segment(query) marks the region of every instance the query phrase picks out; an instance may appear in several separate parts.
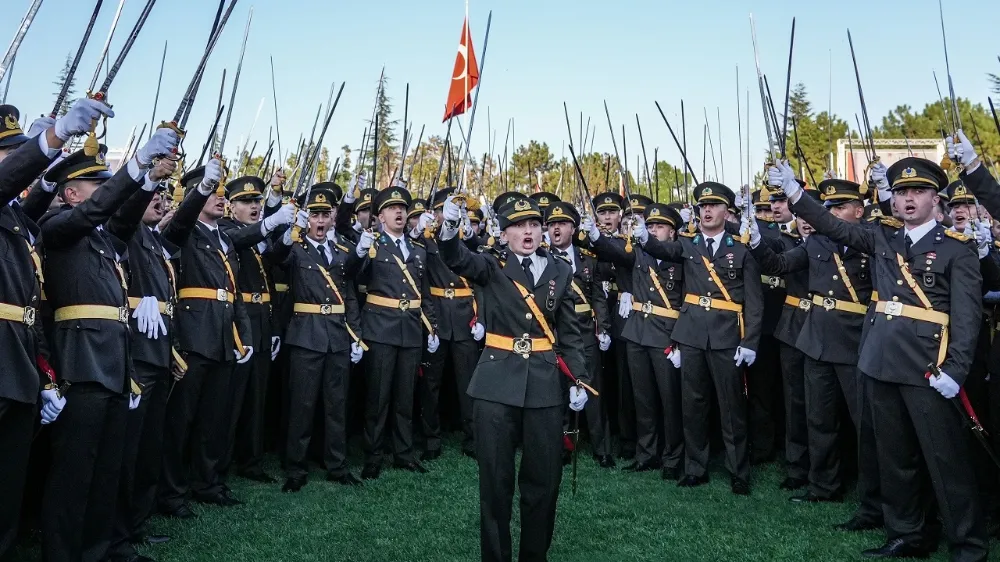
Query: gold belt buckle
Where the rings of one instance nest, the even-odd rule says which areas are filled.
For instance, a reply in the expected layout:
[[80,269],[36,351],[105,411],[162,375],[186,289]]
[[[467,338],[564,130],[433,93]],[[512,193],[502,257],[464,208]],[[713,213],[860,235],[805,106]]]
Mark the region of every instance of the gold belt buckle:
[[455,289],[453,288],[449,288],[445,289],[444,294],[445,298],[452,299],[455,297]]
[[646,302],[641,304],[641,310],[644,314],[648,314],[652,313],[653,309],[653,306],[651,302]]
[[324,304],[320,306],[320,314],[323,315],[328,315],[332,314],[333,309],[331,305],[328,304]]
[[707,309],[708,311],[711,307],[711,297],[701,296],[698,300],[698,305]]
[[812,303],[810,300],[804,298],[799,300],[798,308],[803,311],[808,311],[811,309]]
[[830,311],[836,308],[836,299],[830,298],[828,297],[823,299],[823,306],[825,310]]
[[899,302],[895,301],[886,302],[885,311],[886,316],[901,316],[903,311],[903,304]]
[[217,289],[216,296],[216,300],[223,302],[227,302],[228,300],[228,292],[224,289]]
[[520,354],[523,358],[528,359],[533,347],[532,342],[528,334],[524,334],[521,338],[514,339],[513,346],[513,351],[518,354]]
[[171,302],[167,302],[165,303],[164,304],[164,315],[169,316],[167,317],[172,317],[174,313],[174,304]]
[[410,300],[408,299],[401,299],[399,300],[399,304],[398,306],[400,310],[405,312],[406,311],[410,308]]
[[252,293],[251,298],[252,303],[257,304],[262,304],[263,302],[263,298],[261,293]]
[[129,312],[127,307],[118,307],[118,321],[124,324],[128,324]]
[[31,327],[34,325],[36,312],[34,308],[30,307],[25,307],[23,314],[23,322],[26,326]]

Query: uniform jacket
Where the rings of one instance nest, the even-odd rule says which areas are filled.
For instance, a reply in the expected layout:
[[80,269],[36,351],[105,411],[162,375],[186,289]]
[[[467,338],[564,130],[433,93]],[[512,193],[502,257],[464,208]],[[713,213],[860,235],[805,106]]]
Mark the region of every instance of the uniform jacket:
[[[941,369],[957,382],[963,384],[970,368],[982,313],[981,277],[979,260],[973,243],[937,225],[913,245],[906,264],[935,311],[950,315],[947,352]],[[866,374],[881,381],[926,387],[925,375],[929,363],[936,363],[943,335],[942,327],[935,323],[898,316],[875,313],[861,345],[858,367]],[[796,214],[803,217],[819,232],[827,235],[838,244],[846,245],[870,255],[874,274],[874,289],[878,291],[880,301],[898,302],[908,306],[924,308],[914,290],[909,287],[897,260],[897,254],[905,257],[903,224],[896,219],[882,218],[885,228],[873,228],[840,221],[809,197],[802,197],[793,207]]]
[[[571,292],[577,312],[576,317],[580,324],[582,337],[586,346],[591,347],[597,345],[597,334],[601,333],[611,335],[611,324],[608,307],[608,301],[598,277],[598,259],[594,253],[571,245],[566,251],[573,254],[576,266],[573,278],[575,288],[571,287]],[[558,255],[558,249],[553,249],[552,254],[567,261],[569,260]]]
[[[441,340],[458,341],[467,341],[472,339],[471,326],[477,315],[478,303],[474,308],[475,296],[455,297],[448,298],[447,291],[458,289],[470,289],[471,285],[467,280],[457,275],[448,268],[440,255],[436,239],[426,240],[427,272],[431,288],[447,292],[445,296],[432,296],[438,323],[438,334]],[[471,245],[469,241],[462,241],[467,246]]]
[[421,318],[421,311],[436,332],[437,328],[436,310],[430,296],[430,282],[426,271],[427,265],[426,251],[419,243],[415,243],[404,233],[403,241],[407,246],[409,255],[404,264],[416,286],[414,290],[395,258],[403,259],[398,249],[387,235],[381,234],[375,241],[373,247],[376,251],[375,257],[371,259],[367,253],[362,260],[357,278],[359,284],[367,285],[367,294],[395,300],[421,301],[421,307],[410,307],[405,310],[375,305],[367,301],[363,309],[363,327],[367,340],[393,346],[411,348],[424,346],[426,341],[423,335],[424,325]]
[[242,294],[253,336],[254,346],[269,345],[272,332],[271,322],[272,302],[264,302],[264,295],[273,295],[273,287],[268,273],[269,261],[267,254],[272,238],[263,234],[260,223],[255,224],[256,230],[234,219],[220,219],[219,227],[234,240],[240,267],[237,276],[237,287]]
[[478,254],[472,252],[456,238],[439,242],[440,255],[452,270],[484,288],[484,307],[480,314],[485,317],[489,333],[517,339],[526,334],[531,338],[547,337],[513,282],[517,282],[528,290],[556,338],[555,350],[530,353],[527,358],[512,351],[486,347],[481,356],[467,392],[470,397],[522,408],[542,408],[564,405],[567,399],[567,379],[557,368],[557,355],[563,358],[572,374],[584,382],[589,382],[589,372],[584,361],[584,344],[576,315],[573,294],[570,284],[573,277],[572,269],[565,261],[555,258],[543,249],[538,253],[547,259],[547,266],[531,288],[519,261],[505,250],[498,256],[486,253]]
[[[802,270],[780,274],[770,273],[762,267],[762,274],[761,278],[765,295],[765,318],[767,317],[768,297],[777,292],[776,287],[784,285],[780,292],[785,296],[782,300],[778,319],[774,326],[773,335],[776,339],[794,348],[804,323],[806,314],[805,309],[789,304],[788,297],[798,300],[809,296],[809,279],[807,270]],[[779,232],[779,236],[763,239],[764,244],[768,244],[777,252],[785,251],[800,246],[804,241],[796,234],[784,232]]]
[[684,262],[684,294],[723,300],[723,295],[705,267],[703,259],[707,257],[733,301],[743,306],[743,320],[744,328],[742,338],[737,312],[711,309],[688,303],[682,304],[680,317],[672,333],[673,341],[704,350],[734,349],[739,346],[758,351],[763,309],[763,300],[759,267],[747,248],[727,232],[723,236],[723,243],[716,249],[714,257],[709,257],[704,237],[699,233],[692,236],[682,234],[677,242],[660,242],[651,236],[643,249],[654,258]]

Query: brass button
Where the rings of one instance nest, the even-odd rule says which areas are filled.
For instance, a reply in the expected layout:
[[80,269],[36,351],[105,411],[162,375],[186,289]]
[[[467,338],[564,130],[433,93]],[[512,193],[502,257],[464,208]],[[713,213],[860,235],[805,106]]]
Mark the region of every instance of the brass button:
[[19,230],[20,230],[18,226],[16,226],[13,228],[14,232],[19,232]]
[[933,334],[934,339],[939,339],[939,334],[935,333],[936,334]]
[[833,296],[834,295],[834,291],[832,290],[831,290],[828,292],[830,296]]
[[450,285],[448,286],[454,287],[454,283],[452,282],[448,284]]
[[102,256],[105,252],[103,250],[99,250],[99,252]]

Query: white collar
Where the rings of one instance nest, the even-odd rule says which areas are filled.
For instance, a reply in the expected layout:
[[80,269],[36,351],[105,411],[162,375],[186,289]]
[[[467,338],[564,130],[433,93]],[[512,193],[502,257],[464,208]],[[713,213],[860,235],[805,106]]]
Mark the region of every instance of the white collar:
[[937,226],[937,222],[933,218],[921,225],[911,229],[906,227],[904,230],[904,235],[909,236],[911,240],[911,244],[915,244]]
[[310,237],[308,236],[304,236],[305,239],[315,248],[322,246],[325,248],[327,247],[327,244],[325,240],[322,242],[318,242],[314,240]]
[[207,228],[209,231],[214,232],[218,230],[220,230],[219,229],[218,225],[212,226],[208,224],[203,221],[199,220],[198,222]]

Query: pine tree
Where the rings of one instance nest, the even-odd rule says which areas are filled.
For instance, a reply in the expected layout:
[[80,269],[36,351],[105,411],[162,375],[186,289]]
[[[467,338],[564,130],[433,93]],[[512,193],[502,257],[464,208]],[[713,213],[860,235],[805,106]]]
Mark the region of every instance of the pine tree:
[[[377,149],[369,148],[369,154],[366,168],[372,169],[372,160],[377,154],[377,164],[378,168],[375,172],[377,180],[373,187],[386,187],[390,180],[392,172],[398,163],[396,127],[400,120],[392,120],[392,100],[387,93],[389,77],[384,75],[380,85],[377,101],[377,113],[379,126],[377,142]],[[375,134],[373,123],[371,136],[374,140]]]
[[[53,83],[58,89],[52,94],[54,98],[58,96],[70,73],[73,59],[71,54],[67,54],[63,69],[61,70],[57,80]],[[75,100],[74,96],[76,92],[75,87],[75,75],[69,81],[69,87],[67,91],[66,97],[63,101],[58,110],[58,116],[62,116],[66,114]]]

